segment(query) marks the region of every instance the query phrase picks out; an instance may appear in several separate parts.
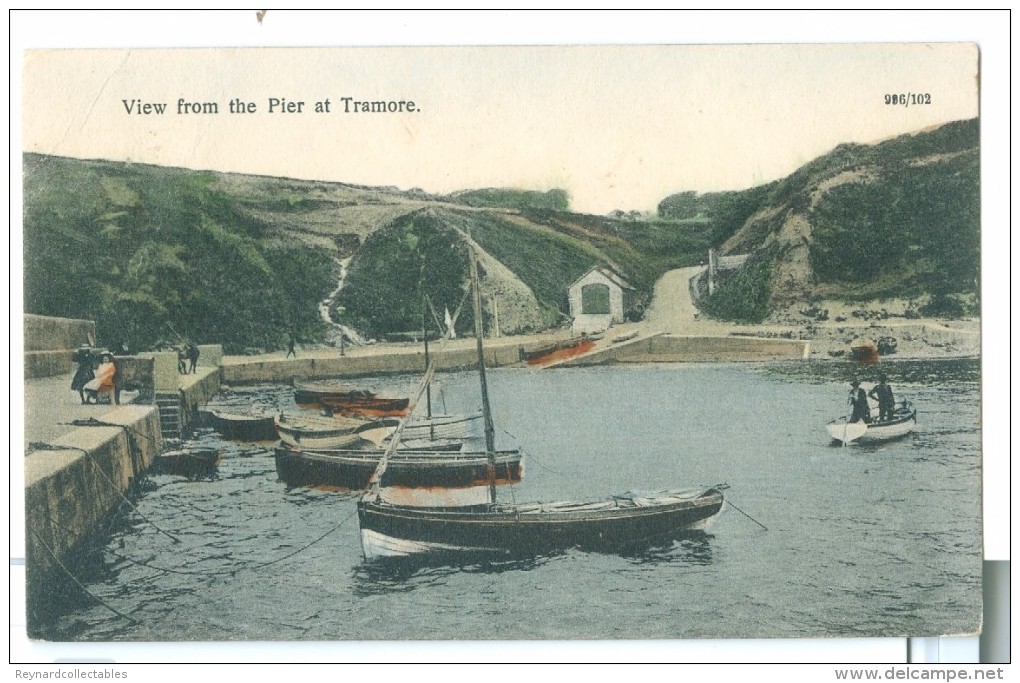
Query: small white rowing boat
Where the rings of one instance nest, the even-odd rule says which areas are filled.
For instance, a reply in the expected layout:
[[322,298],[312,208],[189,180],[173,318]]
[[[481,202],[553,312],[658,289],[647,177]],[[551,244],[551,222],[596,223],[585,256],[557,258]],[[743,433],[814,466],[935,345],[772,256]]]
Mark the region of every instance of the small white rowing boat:
[[900,438],[912,432],[916,426],[916,411],[911,402],[903,401],[893,414],[893,419],[866,423],[862,421],[856,422],[849,422],[847,417],[839,418],[828,423],[827,430],[832,439],[845,445],[853,442],[870,443]]

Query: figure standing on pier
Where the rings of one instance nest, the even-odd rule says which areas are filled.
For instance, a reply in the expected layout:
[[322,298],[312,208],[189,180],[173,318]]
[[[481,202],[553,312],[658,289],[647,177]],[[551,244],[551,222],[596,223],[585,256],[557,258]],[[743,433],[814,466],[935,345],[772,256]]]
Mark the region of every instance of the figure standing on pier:
[[197,372],[197,362],[200,352],[197,346],[193,342],[189,342],[186,352],[189,362],[188,372],[193,374]]
[[71,389],[79,393],[82,405],[86,403],[86,398],[84,390],[85,385],[95,377],[92,365],[91,349],[88,344],[82,344],[74,353],[72,357],[73,361],[77,364],[71,383]]
[[295,335],[292,331],[289,335],[289,342],[288,347],[287,358],[294,356],[296,359],[296,350],[295,352],[296,339]]

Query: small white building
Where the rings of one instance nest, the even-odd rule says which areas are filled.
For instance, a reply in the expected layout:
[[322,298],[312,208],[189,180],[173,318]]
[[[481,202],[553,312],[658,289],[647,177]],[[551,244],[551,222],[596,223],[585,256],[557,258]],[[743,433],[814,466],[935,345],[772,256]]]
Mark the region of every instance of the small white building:
[[575,334],[602,332],[609,328],[611,324],[624,322],[624,315],[631,302],[634,290],[624,278],[607,266],[595,265],[571,285],[568,290],[570,314],[573,320],[572,329]]

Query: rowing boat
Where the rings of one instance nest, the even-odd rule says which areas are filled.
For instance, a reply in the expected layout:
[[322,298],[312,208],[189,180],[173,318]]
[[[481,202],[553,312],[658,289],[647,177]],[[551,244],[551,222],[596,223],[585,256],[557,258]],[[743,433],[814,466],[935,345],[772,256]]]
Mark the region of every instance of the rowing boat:
[[850,422],[848,417],[837,418],[826,425],[827,431],[834,442],[845,444],[856,442],[861,443],[872,443],[886,441],[903,437],[913,432],[916,427],[916,411],[910,401],[903,401],[894,412],[892,419],[881,421],[863,422],[865,421]]

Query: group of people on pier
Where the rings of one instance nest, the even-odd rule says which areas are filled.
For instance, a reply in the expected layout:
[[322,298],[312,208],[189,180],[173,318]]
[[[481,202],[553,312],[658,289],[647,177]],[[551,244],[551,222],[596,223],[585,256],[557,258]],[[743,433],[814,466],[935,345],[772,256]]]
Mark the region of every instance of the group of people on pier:
[[115,404],[120,404],[120,391],[117,385],[117,366],[113,353],[107,350],[97,351],[87,344],[83,344],[73,353],[73,361],[77,364],[72,380],[71,389],[78,392],[82,404],[99,403],[101,398],[105,396]]

